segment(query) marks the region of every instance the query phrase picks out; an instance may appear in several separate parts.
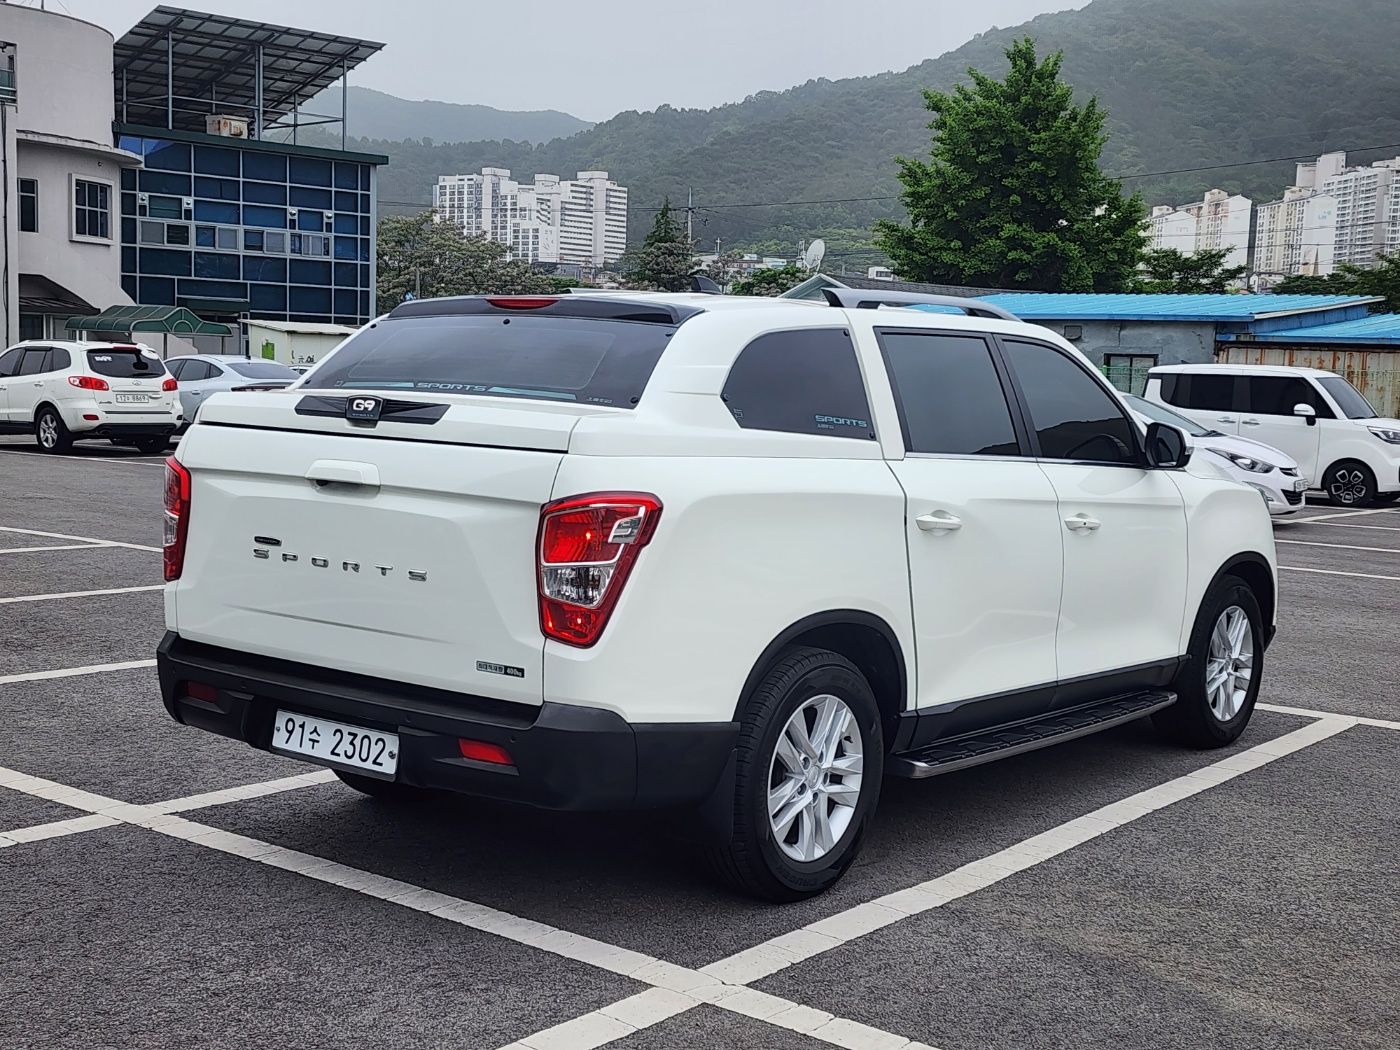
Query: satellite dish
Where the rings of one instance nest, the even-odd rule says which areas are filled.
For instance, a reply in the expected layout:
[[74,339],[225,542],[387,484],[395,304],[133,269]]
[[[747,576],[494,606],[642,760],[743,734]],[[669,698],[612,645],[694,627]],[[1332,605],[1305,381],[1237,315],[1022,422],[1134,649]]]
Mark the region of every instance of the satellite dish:
[[815,239],[807,248],[802,256],[803,266],[809,270],[817,270],[824,258],[826,248],[823,239]]

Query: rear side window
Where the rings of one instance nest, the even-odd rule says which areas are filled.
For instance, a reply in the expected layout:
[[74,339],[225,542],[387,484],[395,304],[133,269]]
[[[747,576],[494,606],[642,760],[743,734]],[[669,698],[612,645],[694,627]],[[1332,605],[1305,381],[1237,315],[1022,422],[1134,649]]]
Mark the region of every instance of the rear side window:
[[1008,362],[1018,381],[1035,430],[1042,458],[1125,465],[1138,463],[1136,430],[1119,403],[1084,368],[1053,347],[1008,339],[1004,343]]
[[227,368],[241,376],[252,379],[287,380],[294,380],[299,377],[293,370],[284,365],[274,362],[239,359],[227,363]]
[[315,388],[382,389],[540,399],[630,408],[638,401],[675,327],[661,324],[605,319],[522,315],[507,317],[493,314],[408,317],[384,320],[355,334],[315,370]]
[[1022,455],[1004,391],[987,341],[980,337],[883,330],[878,335],[894,389],[907,452],[960,455],[1013,456]]
[[50,350],[49,371],[60,371],[69,368],[71,363],[71,357],[69,353],[66,349],[58,348],[54,348]]
[[1320,418],[1336,418],[1331,409],[1319,395],[1311,383],[1299,377],[1277,376],[1248,376],[1243,379],[1245,394],[1243,411],[1251,413],[1293,417],[1296,404],[1306,404],[1313,408]]
[[1234,393],[1236,377],[1228,373],[1166,373],[1161,376],[1162,399],[1175,407],[1208,411],[1234,411]]
[[741,428],[827,436],[874,438],[868,401],[855,350],[848,334],[842,329],[806,329],[765,334],[750,342],[740,353],[729,373],[722,398]]
[[116,378],[147,378],[165,375],[164,363],[153,352],[134,347],[125,349],[121,347],[87,351],[87,368],[95,374]]

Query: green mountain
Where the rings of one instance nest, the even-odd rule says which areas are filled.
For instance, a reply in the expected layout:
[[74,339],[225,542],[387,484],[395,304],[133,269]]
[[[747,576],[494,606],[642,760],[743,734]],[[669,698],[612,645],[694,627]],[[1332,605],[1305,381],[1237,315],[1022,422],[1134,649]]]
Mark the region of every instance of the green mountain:
[[[352,86],[347,89],[348,134],[358,138],[381,139],[429,139],[439,142],[459,142],[500,139],[509,139],[532,143],[543,143],[555,138],[573,135],[592,127],[591,123],[561,111],[505,111],[482,105],[410,100],[367,88]],[[304,108],[307,112],[334,115],[340,114],[341,94],[338,84],[317,97]]]
[[[824,235],[835,248],[860,243],[874,218],[902,212],[896,197],[893,155],[926,152],[928,140],[921,88],[947,89],[964,78],[968,66],[1001,74],[1004,48],[1017,36],[1035,36],[1043,50],[1063,49],[1066,76],[1082,96],[1097,95],[1110,113],[1111,140],[1102,159],[1106,171],[1129,176],[1205,167],[1213,169],[1125,179],[1126,187],[1142,190],[1150,203],[1184,202],[1215,186],[1273,200],[1293,179],[1292,161],[1225,167],[1240,162],[1349,149],[1359,161],[1400,153],[1400,23],[1393,0],[1098,0],[1080,10],[1044,15],[1016,28],[990,30],[953,51],[901,72],[839,81],[815,80],[783,92],[766,92],[711,110],[628,111],[578,134],[536,145],[514,140],[444,144],[378,139],[359,143],[393,158],[379,182],[384,202],[427,203],[437,175],[501,165],[524,177],[543,171],[568,177],[578,170],[603,168],[631,189],[631,234],[640,239],[663,196],[682,203],[692,187],[698,209],[696,239],[794,251],[797,239]],[[839,202],[728,208],[724,205],[809,201]],[[851,254],[853,268],[873,260]]]

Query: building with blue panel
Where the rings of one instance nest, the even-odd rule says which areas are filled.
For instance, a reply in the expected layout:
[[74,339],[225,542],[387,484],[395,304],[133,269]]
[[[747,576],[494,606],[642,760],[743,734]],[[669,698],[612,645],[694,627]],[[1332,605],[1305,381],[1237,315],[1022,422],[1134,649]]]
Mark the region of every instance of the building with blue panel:
[[[161,7],[127,33],[115,46],[116,134],[121,148],[142,157],[142,167],[123,171],[120,189],[121,284],[137,304],[185,306],[208,320],[231,322],[244,318],[360,325],[374,316],[376,171],[388,158],[345,150],[344,107],[338,116],[308,117],[303,105],[382,46],[373,42]],[[339,123],[339,150],[325,127]]]

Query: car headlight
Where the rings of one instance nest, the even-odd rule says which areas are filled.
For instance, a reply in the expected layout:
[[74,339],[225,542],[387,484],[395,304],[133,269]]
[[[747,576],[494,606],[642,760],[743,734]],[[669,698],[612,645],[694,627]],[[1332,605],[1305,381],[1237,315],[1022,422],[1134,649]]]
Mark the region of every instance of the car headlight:
[[1396,444],[1400,444],[1400,430],[1376,427],[1368,427],[1367,429],[1374,435],[1387,443]]
[[1274,469],[1274,465],[1239,453],[1211,447],[1210,451],[1228,460],[1238,468],[1253,473],[1268,473]]

